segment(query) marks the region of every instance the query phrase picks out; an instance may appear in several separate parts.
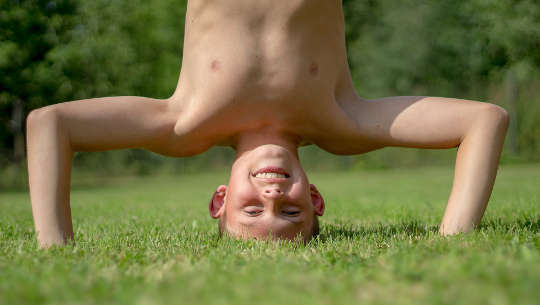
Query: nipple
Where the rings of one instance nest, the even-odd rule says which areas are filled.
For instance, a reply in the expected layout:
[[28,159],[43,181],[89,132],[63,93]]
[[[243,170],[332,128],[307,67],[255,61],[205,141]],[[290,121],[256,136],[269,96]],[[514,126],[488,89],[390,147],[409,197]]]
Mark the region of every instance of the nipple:
[[314,76],[318,74],[319,69],[318,65],[314,62],[312,63],[311,64],[309,69],[309,73]]
[[219,71],[220,69],[220,62],[217,60],[213,60],[211,63],[211,70],[214,71]]

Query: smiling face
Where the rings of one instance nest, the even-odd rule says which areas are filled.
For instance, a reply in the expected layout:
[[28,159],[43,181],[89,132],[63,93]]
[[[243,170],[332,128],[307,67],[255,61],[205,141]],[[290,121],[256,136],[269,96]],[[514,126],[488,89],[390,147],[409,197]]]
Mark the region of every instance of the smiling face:
[[316,216],[321,216],[324,211],[324,201],[315,187],[310,185],[295,153],[279,145],[267,144],[246,152],[236,159],[231,171],[229,186],[219,186],[210,203],[210,213],[212,217],[217,218],[223,217],[222,221],[225,223],[225,230],[232,236],[242,238],[266,238],[293,239],[300,235],[305,239],[309,239],[313,232],[313,227]]

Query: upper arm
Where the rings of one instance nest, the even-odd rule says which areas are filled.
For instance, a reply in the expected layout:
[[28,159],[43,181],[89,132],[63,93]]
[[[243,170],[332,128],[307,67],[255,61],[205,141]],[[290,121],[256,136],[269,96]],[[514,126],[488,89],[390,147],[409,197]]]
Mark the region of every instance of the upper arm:
[[357,127],[357,137],[369,143],[376,143],[379,147],[390,146],[425,148],[449,148],[458,146],[465,136],[469,132],[486,118],[492,121],[491,114],[496,113],[505,113],[504,109],[492,104],[467,100],[449,98],[414,96],[399,96],[363,101],[359,102],[353,111]]
[[[182,144],[173,142],[175,124],[179,114],[171,111],[167,101],[140,97],[127,97],[113,97],[90,99],[56,104],[37,110],[41,112],[52,112],[57,119],[59,126],[65,133],[71,147],[73,151],[96,151],[129,148],[144,148],[161,153],[181,155]],[[178,143],[182,139],[176,139]]]

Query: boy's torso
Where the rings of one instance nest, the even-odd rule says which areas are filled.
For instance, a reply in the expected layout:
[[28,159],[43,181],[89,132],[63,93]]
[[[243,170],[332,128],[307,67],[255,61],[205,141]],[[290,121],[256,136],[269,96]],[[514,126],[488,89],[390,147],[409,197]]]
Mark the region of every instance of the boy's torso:
[[182,69],[177,89],[172,99],[172,105],[180,114],[175,130],[181,137],[200,142],[200,151],[214,145],[230,145],[240,132],[267,129],[293,134],[299,137],[301,144],[314,143],[330,151],[339,153],[339,147],[335,147],[336,134],[344,135],[351,132],[354,124],[343,110],[345,104],[355,97],[346,56],[343,14],[340,0],[291,0],[285,1],[263,0],[190,0],[187,7]]

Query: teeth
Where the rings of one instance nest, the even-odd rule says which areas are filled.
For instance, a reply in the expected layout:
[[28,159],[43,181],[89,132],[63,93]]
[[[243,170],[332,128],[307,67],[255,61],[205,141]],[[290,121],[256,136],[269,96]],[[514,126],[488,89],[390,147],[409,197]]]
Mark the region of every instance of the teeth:
[[275,173],[259,173],[254,177],[261,178],[285,178],[287,177],[283,174]]

